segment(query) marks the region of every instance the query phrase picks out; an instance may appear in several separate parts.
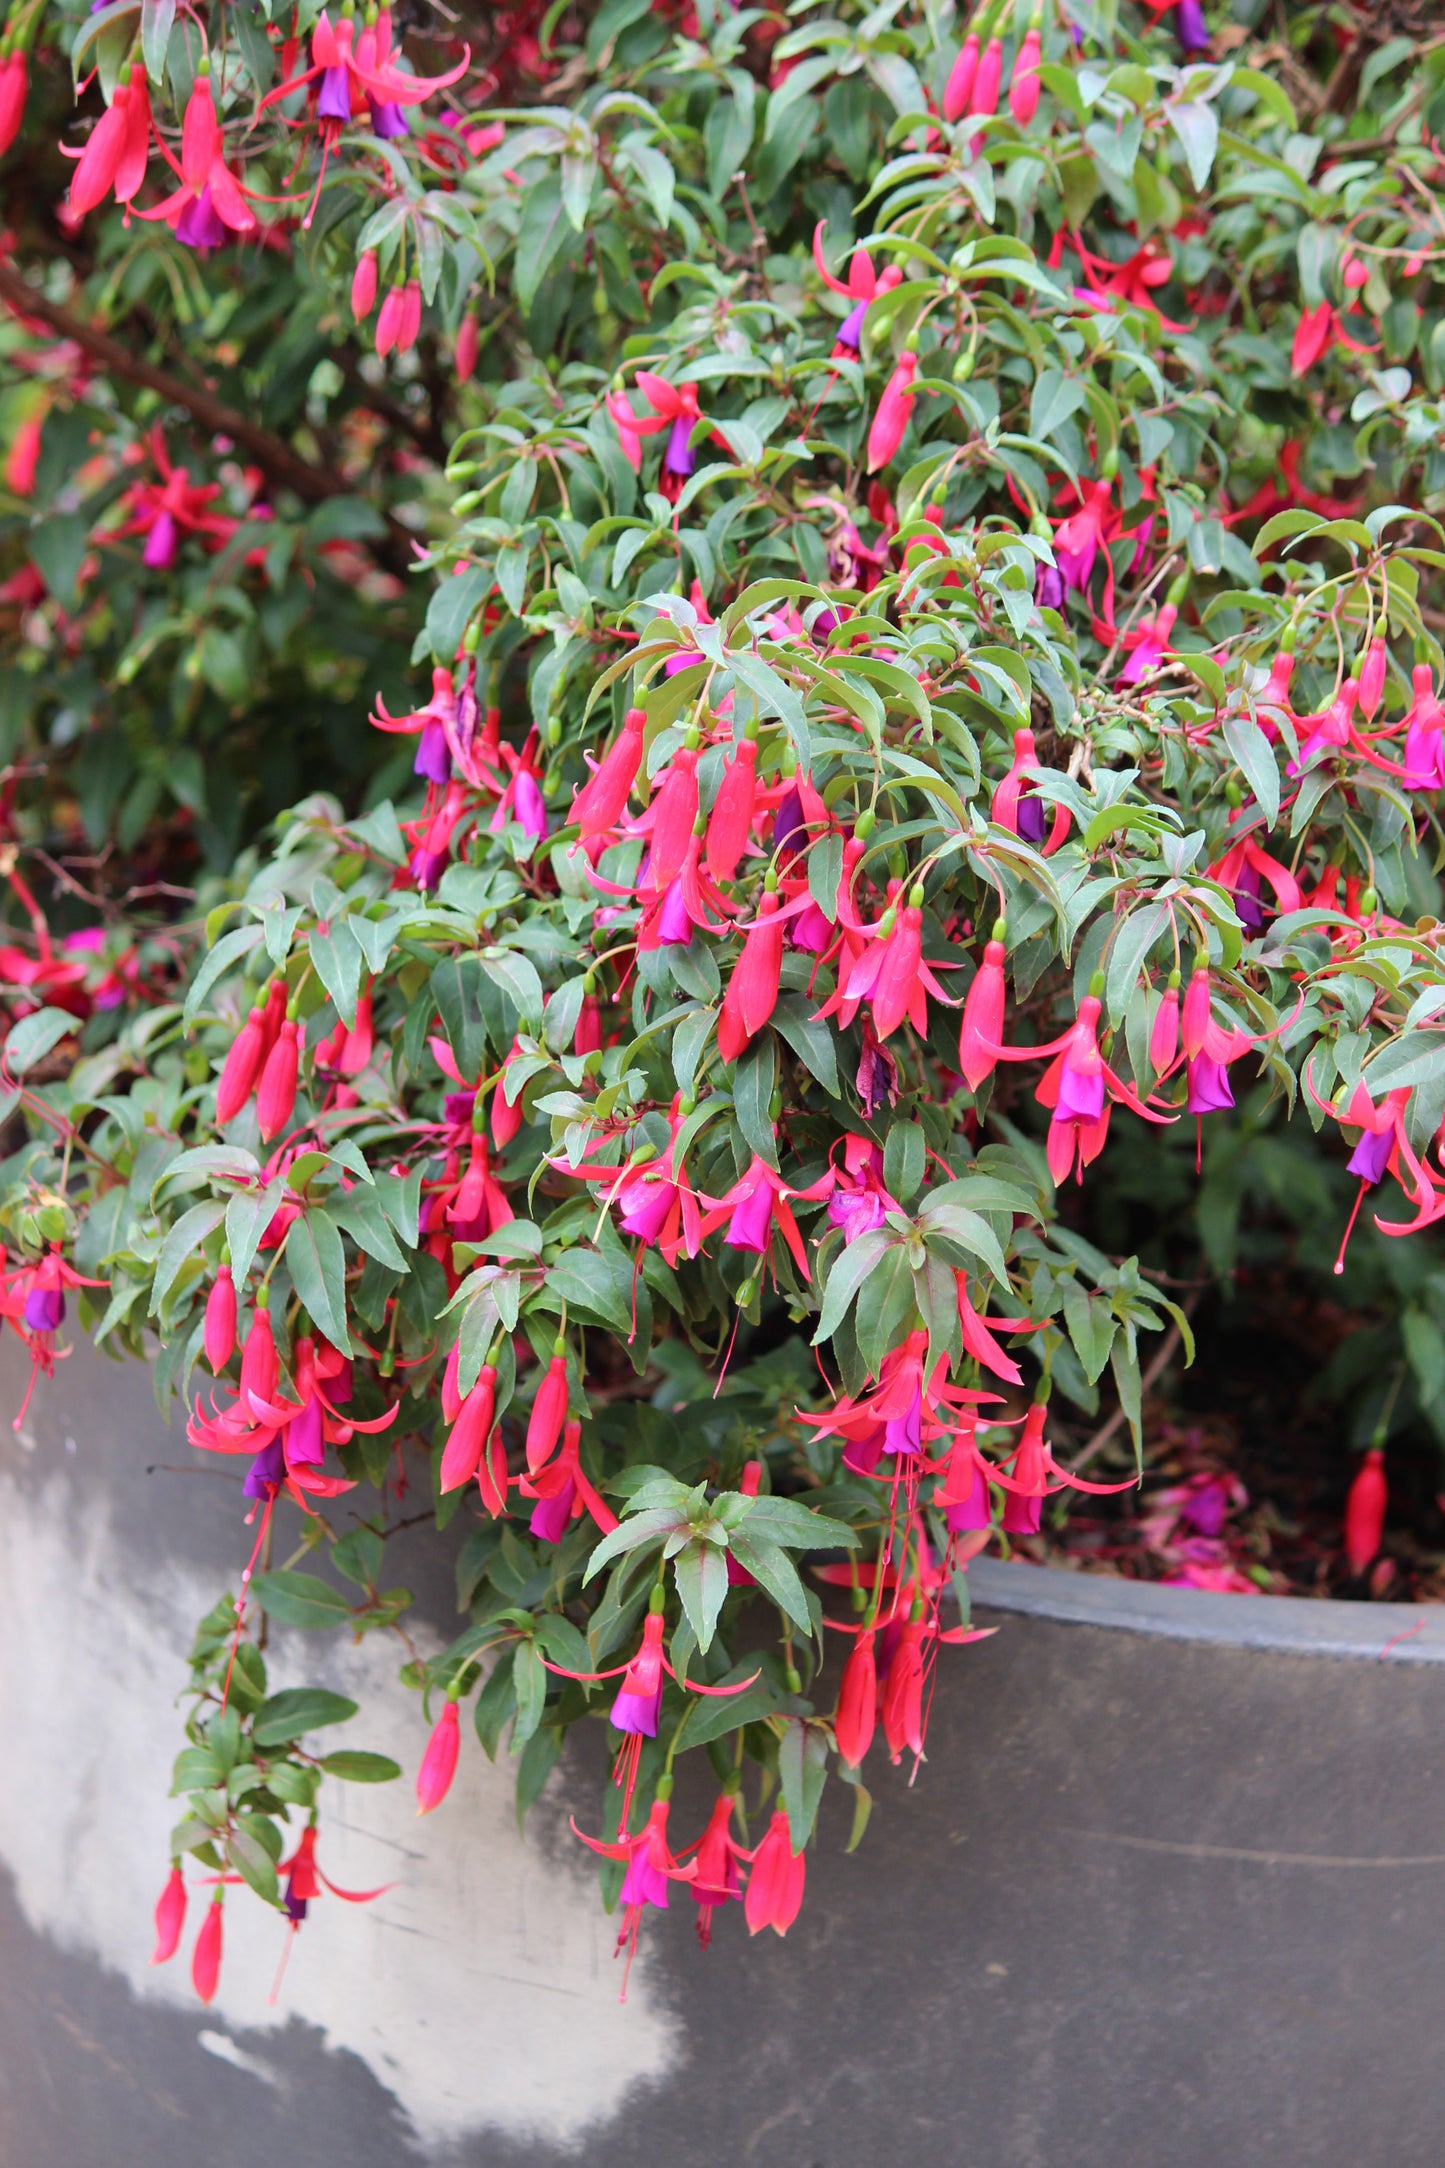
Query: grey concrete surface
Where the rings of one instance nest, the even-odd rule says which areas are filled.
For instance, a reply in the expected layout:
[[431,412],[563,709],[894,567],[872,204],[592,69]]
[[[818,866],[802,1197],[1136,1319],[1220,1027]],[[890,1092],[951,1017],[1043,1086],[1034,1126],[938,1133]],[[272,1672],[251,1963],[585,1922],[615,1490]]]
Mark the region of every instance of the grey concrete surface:
[[[272,2158],[348,2168],[787,2163],[793,2168],[886,2168],[925,2157],[947,2168],[1435,2167],[1445,2109],[1435,2038],[1445,1979],[1445,1819],[1440,1810],[1445,1679],[1407,1643],[1381,1658],[1396,1607],[1304,1605],[1356,1659],[1230,1644],[1217,1609],[1182,1637],[1164,1626],[1081,1623],[1118,1612],[1119,1584],[985,1564],[976,1581],[981,1620],[1001,1629],[941,1667],[925,1765],[913,1786],[881,1760],[869,1770],[876,1811],[859,1853],[843,1855],[850,1801],[830,1785],[801,1918],[785,1943],[725,1918],[705,1956],[693,1942],[690,1903],[650,1921],[625,2009],[595,1895],[563,1824],[596,1814],[600,1740],[565,1762],[521,1841],[499,1777],[468,1741],[459,1795],[419,1830],[402,1801],[357,1793],[324,1836],[338,1880],[364,1884],[384,1855],[398,1886],[373,1908],[315,1907],[276,2010],[265,2003],[277,1946],[273,1922],[230,1920],[222,1998],[201,2012],[177,1970],[147,1971],[148,1914],[164,1869],[165,1785],[187,1621],[241,1554],[235,1487],[187,1473],[184,1442],[159,1428],[143,1378],[80,1353],[38,1397],[26,1438],[0,1452],[0,2164],[21,2168],[236,2168]],[[423,1736],[414,1701],[366,1646],[331,1676],[381,1697],[366,1738],[414,1766]],[[1260,1614],[1295,1608],[1271,1599],[1205,1598]],[[680,1797],[676,1823],[691,1830],[706,1801]]]

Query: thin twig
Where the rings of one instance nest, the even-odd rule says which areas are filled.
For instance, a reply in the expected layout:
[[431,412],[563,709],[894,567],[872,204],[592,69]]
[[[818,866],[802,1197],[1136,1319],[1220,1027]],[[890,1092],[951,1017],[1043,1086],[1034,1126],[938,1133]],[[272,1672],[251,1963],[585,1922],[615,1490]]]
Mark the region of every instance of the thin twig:
[[[1173,1322],[1141,1378],[1140,1401],[1154,1386],[1172,1361],[1182,1341],[1182,1331],[1178,1322]],[[1071,1474],[1081,1471],[1111,1439],[1128,1419],[1122,1401],[1114,1412],[1096,1431],[1067,1470]],[[1182,1306],[1185,1319],[1190,1318],[1198,1302],[1200,1291],[1196,1291]]]
[[[274,486],[289,488],[309,503],[320,503],[338,496],[355,494],[355,486],[336,471],[307,462],[285,441],[259,426],[202,387],[194,386],[131,353],[117,338],[36,290],[8,264],[0,263],[0,296],[19,316],[39,320],[98,360],[109,372],[154,391],[169,403],[183,407],[208,431],[228,437],[252,456]],[[398,521],[388,520],[388,539],[377,550],[394,572],[408,572],[415,561],[411,537]]]

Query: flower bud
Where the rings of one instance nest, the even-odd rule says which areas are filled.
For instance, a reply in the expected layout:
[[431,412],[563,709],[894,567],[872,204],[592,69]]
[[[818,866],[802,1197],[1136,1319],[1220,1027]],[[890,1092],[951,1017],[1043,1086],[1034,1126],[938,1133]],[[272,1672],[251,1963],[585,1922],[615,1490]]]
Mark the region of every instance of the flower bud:
[[378,259],[375,251],[369,250],[361,255],[357,262],[351,287],[350,302],[353,317],[359,323],[370,314],[375,303],[378,285]]
[[453,1780],[459,1755],[459,1715],[456,1701],[449,1698],[431,1735],[418,1772],[416,1787],[419,1815],[431,1812],[445,1799]]

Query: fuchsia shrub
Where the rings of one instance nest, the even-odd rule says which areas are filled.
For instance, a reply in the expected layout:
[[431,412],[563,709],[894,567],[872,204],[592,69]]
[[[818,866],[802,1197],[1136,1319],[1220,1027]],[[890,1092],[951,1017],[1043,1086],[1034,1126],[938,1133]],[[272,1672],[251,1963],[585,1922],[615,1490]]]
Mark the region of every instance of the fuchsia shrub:
[[[237,1580],[198,1630],[156,1960],[181,1947],[188,1888],[205,1896],[192,1976],[215,1993],[226,1886],[240,1880],[298,1924],[325,1882],[314,1857],[328,1781],[384,1781],[396,1766],[316,1739],[356,1709],[320,1688],[269,1694],[258,1623],[399,1634],[410,1593],[387,1582],[387,1534],[428,1499],[455,1555],[464,1624],[437,1659],[413,1660],[418,1808],[441,1813],[461,1755],[511,1750],[525,1807],[578,1720],[608,1723],[614,1778],[585,1828],[630,1950],[646,1909],[689,1894],[704,1944],[735,1902],[750,1932],[791,1929],[828,1774],[852,1787],[858,1841],[877,1767],[922,1759],[936,1666],[969,1659],[969,1559],[1038,1529],[1051,1498],[1133,1481],[1071,1469],[1050,1409],[1114,1394],[1140,1446],[1140,1350],[1180,1311],[1163,1286],[1078,1233],[1070,1188],[1107,1184],[1119,1135],[1174,1137],[1201,1171],[1250,1094],[1289,1105],[1386,1235],[1428,1245],[1445,1208],[1439,894],[1442,311],[1437,220],[1445,47],[1406,60],[1355,10],[1300,9],[1286,72],[1250,9],[990,5],[963,19],[632,5],[510,15],[402,41],[387,13],[110,6],[91,16],[21,3],[6,30],[0,132],[19,128],[28,56],[67,44],[81,84],[61,260],[28,228],[3,263],[16,658],[41,772],[53,673],[87,657],[95,734],[115,732],[172,639],[171,723],[122,730],[143,778],[325,681],[307,642],[362,654],[375,730],[232,866],[218,845],[196,921],[116,911],[66,940],[19,869],[52,818],[34,785],[9,792],[3,869],[27,922],[6,951],[5,1315],[48,1374],[70,1289],[101,1345],[155,1357],[158,1394],[185,1393],[190,1444],[237,1469]],[[161,266],[160,322],[226,399],[107,341]],[[308,324],[303,396],[278,388],[245,288]],[[1349,1498],[1351,1564],[1378,1550],[1387,1487],[1373,1452]],[[671,1828],[675,1763],[713,1764],[712,1818]],[[1406,1357],[1445,1376],[1445,1332],[1421,1293]]]

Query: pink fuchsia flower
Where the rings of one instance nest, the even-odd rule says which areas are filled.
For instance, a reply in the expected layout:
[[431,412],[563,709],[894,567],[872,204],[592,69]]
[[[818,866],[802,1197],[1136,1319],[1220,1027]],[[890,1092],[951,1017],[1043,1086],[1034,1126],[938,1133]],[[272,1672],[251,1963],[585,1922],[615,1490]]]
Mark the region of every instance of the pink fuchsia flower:
[[779,1936],[785,1936],[797,1918],[803,1900],[806,1871],[805,1852],[793,1848],[788,1815],[780,1810],[773,1812],[767,1833],[753,1855],[753,1865],[745,1899],[745,1916],[751,1936],[770,1926]]
[[621,1995],[625,2001],[630,1966],[637,1944],[644,1908],[667,1909],[671,1881],[694,1882],[698,1871],[695,1861],[684,1866],[669,1850],[667,1832],[672,1782],[670,1774],[659,1779],[656,1797],[642,1831],[609,1841],[588,1836],[572,1820],[573,1833],[594,1852],[627,1865],[619,1895],[623,1915],[615,1952],[628,1951]]
[[1137,684],[1151,672],[1161,667],[1171,651],[1170,638],[1179,611],[1173,603],[1166,603],[1154,618],[1133,627],[1123,635],[1122,643],[1128,658],[1116,681],[1120,686]]
[[966,995],[961,1023],[958,1068],[971,1090],[976,1091],[995,1068],[997,1058],[995,1050],[1002,1040],[1006,996],[1005,963],[1006,921],[1002,918],[995,921],[984,955]]
[[1412,1194],[1420,1211],[1431,1219],[1438,1215],[1434,1189],[1411,1144],[1404,1118],[1411,1094],[1409,1086],[1395,1087],[1376,1105],[1364,1080],[1358,1081],[1347,1099],[1343,1093],[1336,1102],[1325,1102],[1315,1090],[1307,1064],[1304,1081],[1311,1100],[1326,1116],[1361,1132],[1348,1160],[1348,1171],[1357,1177],[1359,1185],[1334,1265],[1336,1275],[1343,1275],[1348,1244],[1366,1192],[1378,1186],[1394,1164],[1402,1187]]
[[156,1944],[149,1962],[153,1966],[168,1962],[174,1956],[182,1936],[187,1907],[187,1894],[182,1870],[178,1863],[173,1865],[154,1912]]
[[950,69],[943,94],[942,107],[945,120],[954,125],[969,112],[979,64],[980,42],[977,32],[969,31]]
[[612,834],[623,815],[641,763],[646,716],[641,707],[628,709],[621,732],[586,782],[575,794],[569,819],[578,824],[583,843]]
[[1102,549],[1105,568],[1105,583],[1102,615],[1104,624],[1113,627],[1114,568],[1107,546],[1121,530],[1123,516],[1113,501],[1114,477],[1110,473],[1082,484],[1078,508],[1055,526],[1053,537],[1054,557],[1066,589],[1082,593],[1087,591],[1097,557]]
[[[742,951],[730,975],[717,1026],[717,1046],[723,1061],[734,1062],[771,1018],[777,1002],[783,954],[783,927],[779,918],[779,898],[773,884],[758,899],[756,919],[748,929]],[[775,884],[775,875],[768,875],[769,882]]]
[[1292,779],[1302,775],[1320,754],[1343,749],[1355,740],[1352,717],[1359,699],[1360,685],[1358,677],[1351,675],[1328,710],[1299,719],[1302,735],[1298,755],[1287,764],[1286,772]]
[[[1091,982],[1091,991],[1080,1003],[1076,1021],[1059,1041],[1036,1051],[1057,1053],[1036,1090],[1035,1098],[1053,1111],[1047,1141],[1048,1164],[1056,1182],[1064,1181],[1072,1169],[1081,1181],[1083,1169],[1099,1155],[1106,1139],[1111,1101],[1117,1100],[1150,1122],[1167,1123],[1174,1117],[1154,1113],[1104,1061],[1097,1042],[1102,986]],[[1010,1050],[1007,1058],[1020,1058],[1025,1050]]]
[[1024,36],[1010,81],[1009,92],[1009,108],[1014,119],[1021,128],[1027,128],[1036,114],[1041,90],[1040,66],[1041,38],[1038,26],[1031,25]]
[[1048,804],[1031,789],[1027,771],[1039,766],[1034,731],[1026,727],[1014,731],[1013,757],[1009,770],[995,787],[990,810],[991,819],[1050,856],[1068,836],[1072,817],[1066,805],[1055,804],[1050,815]]
[[843,1230],[845,1245],[882,1224],[888,1211],[901,1209],[883,1186],[883,1160],[880,1148],[868,1139],[851,1133],[844,1141],[844,1173],[835,1175],[835,1185],[827,1206],[828,1223]]
[[152,569],[167,570],[174,565],[181,538],[192,534],[219,550],[237,533],[238,520],[210,509],[222,492],[219,484],[192,484],[188,470],[173,466],[159,428],[150,434],[149,443],[161,482],[137,482],[127,487],[122,500],[129,508],[129,516],[113,531],[116,539],[144,534],[143,562]]
[[557,1448],[566,1422],[569,1399],[569,1391],[565,1342],[559,1337],[554,1344],[554,1351],[536,1391],[529,1417],[526,1439],[527,1472],[533,1477],[545,1465]]
[[741,1901],[743,1892],[740,1865],[752,1856],[732,1835],[731,1825],[739,1807],[740,1792],[735,1786],[720,1793],[703,1834],[694,1847],[695,1874],[688,1885],[697,1909],[696,1925],[699,1944],[705,1949],[710,1945],[716,1909],[731,1901]]
[[[1237,914],[1246,930],[1254,934],[1262,930],[1266,919],[1260,902],[1266,885],[1273,893],[1275,910],[1284,913],[1302,908],[1302,894],[1296,877],[1249,834],[1234,842],[1209,870],[1210,877],[1232,893]],[[1234,825],[1240,816],[1232,815],[1230,825]]]
[[348,1891],[333,1883],[319,1867],[315,1857],[318,1837],[315,1815],[301,1832],[291,1857],[281,1860],[277,1870],[285,1885],[283,1903],[294,1934],[307,1916],[309,1905],[324,1890],[346,1902],[356,1904],[373,1902],[395,1885],[387,1885],[361,1892]]
[[194,1948],[192,1964],[192,1984],[202,2004],[209,2005],[217,1991],[223,1951],[223,1929],[222,1910],[224,1891],[218,1885],[208,1908]]
[[745,735],[737,744],[708,819],[706,835],[706,860],[709,873],[716,882],[733,878],[751,833],[757,800],[756,766],[758,751],[756,737]]
[[696,383],[690,382],[675,385],[649,371],[639,371],[636,380],[638,390],[647,398],[654,412],[639,418],[625,395],[609,391],[606,402],[632,464],[640,468],[640,438],[667,430],[659,487],[663,495],[674,503],[697,464],[691,441],[693,429],[704,419],[699,406]]
[[535,1500],[528,1531],[540,1541],[559,1543],[572,1522],[586,1512],[604,1535],[619,1524],[588,1478],[580,1460],[581,1422],[567,1423],[560,1452],[542,1472],[517,1479],[521,1494]]
[[875,473],[888,464],[898,451],[911,417],[915,396],[913,385],[918,359],[916,352],[906,348],[899,358],[885,387],[871,425],[867,442],[866,461],[868,472]]
[[0,156],[7,152],[18,136],[23,120],[28,94],[28,53],[21,50],[10,52],[0,59]]
[[859,246],[853,253],[846,282],[839,279],[828,270],[823,254],[822,243],[826,221],[818,221],[813,234],[813,259],[820,278],[829,290],[850,300],[854,304],[835,334],[832,358],[857,358],[860,351],[863,327],[869,305],[880,294],[888,291],[900,283],[902,275],[897,266],[890,265],[877,275],[867,250]]
[[220,246],[229,233],[246,234],[255,231],[257,222],[241,185],[225,163],[222,134],[216,112],[207,59],[203,56],[184,113],[180,173],[182,186],[156,208],[136,214],[145,220],[165,220],[181,243],[201,251]]
[[109,107],[98,121],[78,159],[69,194],[69,208],[73,218],[81,219],[113,191],[117,203],[128,204],[137,194],[145,178],[152,134],[152,118],[148,85],[144,70],[133,65],[124,69]]
[[419,739],[412,771],[432,784],[444,785],[452,779],[453,753],[459,705],[450,670],[438,668],[433,670],[431,698],[419,710],[393,718],[379,697],[371,725],[386,733],[414,735]]
[[830,1173],[808,1188],[791,1188],[777,1171],[755,1153],[745,1174],[720,1198],[704,1198],[710,1209],[703,1216],[699,1232],[703,1239],[726,1221],[725,1245],[767,1258],[775,1225],[781,1234],[802,1276],[808,1277],[807,1257],[789,1200],[813,1201],[827,1195],[833,1184]]
[[1366,1450],[1347,1494],[1343,1524],[1344,1548],[1347,1566],[1353,1575],[1362,1575],[1378,1556],[1381,1547],[1388,1494],[1383,1448],[1377,1445]]
[[1041,1509],[1046,1498],[1067,1487],[1098,1495],[1113,1493],[1136,1486],[1135,1476],[1110,1484],[1092,1482],[1058,1465],[1044,1435],[1047,1412],[1046,1399],[1036,1399],[1028,1410],[1019,1442],[1007,1459],[1006,1465],[991,1470],[992,1480],[1002,1486],[1006,1494],[1002,1523],[1006,1533],[1037,1534],[1041,1524]]
[[456,1687],[449,1692],[440,1718],[434,1727],[418,1770],[416,1789],[419,1815],[434,1811],[446,1797],[453,1781],[459,1757],[460,1734]]
[[7,1319],[24,1342],[31,1361],[30,1378],[20,1407],[11,1426],[18,1433],[24,1421],[38,1376],[54,1376],[56,1334],[65,1318],[65,1288],[80,1286],[95,1287],[110,1284],[103,1280],[84,1278],[67,1263],[58,1250],[50,1250],[39,1262],[10,1270],[3,1267],[3,1252],[0,1252],[0,1315]]

